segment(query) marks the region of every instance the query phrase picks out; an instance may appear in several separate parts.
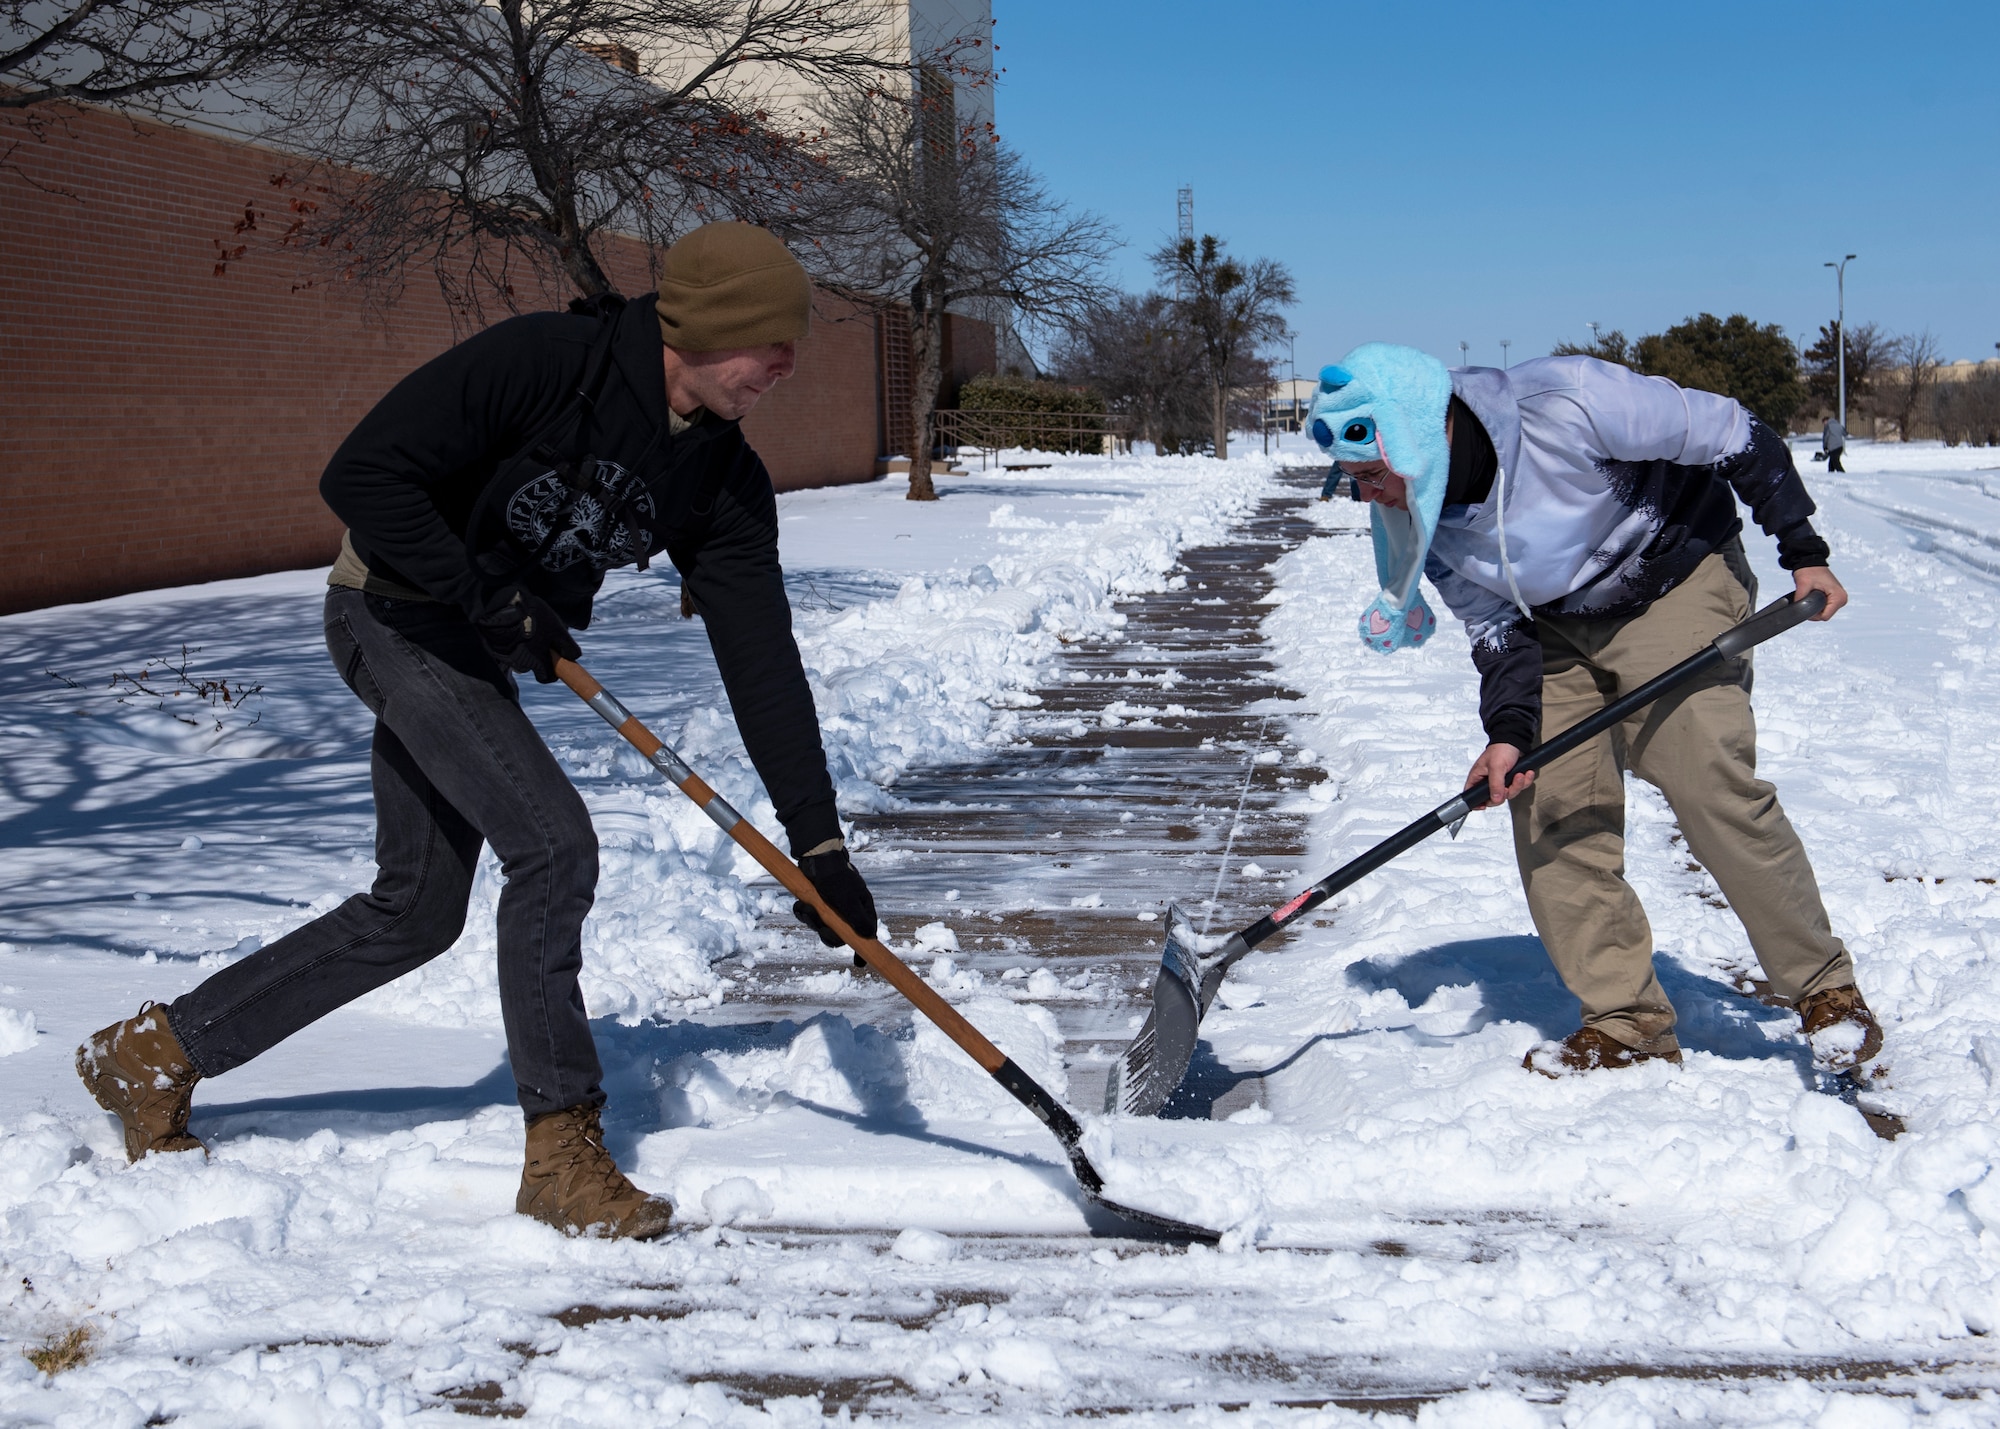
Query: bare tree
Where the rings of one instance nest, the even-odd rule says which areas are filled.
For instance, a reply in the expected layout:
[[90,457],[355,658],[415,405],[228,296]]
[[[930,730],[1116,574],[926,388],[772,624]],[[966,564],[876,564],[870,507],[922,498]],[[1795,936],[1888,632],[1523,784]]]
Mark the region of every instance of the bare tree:
[[22,142],[44,142],[67,130],[71,105],[94,104],[155,113],[182,108],[201,96],[263,72],[300,26],[294,0],[212,0],[198,5],[175,0],[0,0],[0,168],[47,192],[68,192],[30,176],[12,161]]
[[1268,383],[1268,371],[1258,359],[1263,345],[1280,339],[1286,331],[1283,309],[1297,300],[1289,270],[1275,260],[1257,259],[1246,264],[1226,255],[1224,241],[1206,234],[1198,241],[1190,237],[1163,246],[1150,257],[1161,284],[1175,287],[1177,316],[1199,345],[1209,377],[1213,407],[1213,448],[1215,457],[1226,460],[1231,390],[1261,377]]
[[1152,442],[1162,454],[1207,450],[1212,436],[1212,404],[1204,357],[1192,337],[1176,322],[1172,297],[1155,291],[1144,295],[1123,294],[1107,311],[1066,332],[1053,353],[1054,368],[1063,381],[1087,386],[1104,396],[1109,411],[1132,418],[1135,438]]
[[106,105],[142,103],[234,78],[267,61],[295,17],[294,7],[279,0],[217,0],[197,5],[178,0],[73,0],[55,5],[43,0],[5,0],[0,5],[0,110],[23,110],[60,101]]
[[2000,445],[2000,372],[1983,364],[1964,380],[1940,382],[1932,393],[1931,417],[1945,443],[1987,446]]
[[811,227],[831,180],[815,129],[784,127],[763,98],[783,83],[807,90],[883,69],[876,7],[786,0],[317,0],[326,21],[310,51],[294,54],[301,80],[280,109],[274,141],[317,162],[275,180],[288,212],[247,212],[247,226],[283,243],[330,253],[344,275],[392,292],[412,266],[430,265],[454,311],[477,315],[486,292],[513,306],[519,276],[559,283],[586,297],[610,291],[606,246],[613,235],[633,235],[655,252],[688,227],[722,216],[764,223],[790,238]]
[[1928,415],[1925,398],[1936,383],[1941,361],[1941,350],[1935,337],[1927,331],[1898,336],[1889,343],[1887,355],[1892,366],[1885,375],[1884,394],[1896,415],[1901,441],[1913,440],[1915,422],[1920,415]]
[[909,500],[932,500],[933,417],[941,389],[945,314],[956,306],[1003,307],[1030,332],[1052,332],[1102,307],[1107,291],[1101,267],[1117,244],[1107,224],[1091,213],[1071,213],[991,130],[958,124],[952,79],[940,66],[922,65],[905,92],[879,84],[848,91],[830,106],[830,154],[842,180],[848,215],[841,247],[851,287],[884,301],[908,301],[913,374]]

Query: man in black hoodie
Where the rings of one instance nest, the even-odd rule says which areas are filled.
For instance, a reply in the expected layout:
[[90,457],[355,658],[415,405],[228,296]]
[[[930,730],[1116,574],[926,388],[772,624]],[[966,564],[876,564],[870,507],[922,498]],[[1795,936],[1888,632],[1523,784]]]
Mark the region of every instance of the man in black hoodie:
[[[719,222],[692,232],[667,252],[657,301],[598,301],[506,321],[451,349],[394,387],[341,445],[321,480],[322,495],[348,526],[325,607],[327,643],[341,677],[377,716],[372,755],[379,873],[372,890],[214,975],[185,996],[96,1033],[78,1052],[78,1071],[97,1100],[124,1123],[128,1156],[201,1147],[186,1129],[193,1084],[241,1065],[314,1020],[444,952],[460,935],[481,844],[492,844],[506,878],[498,909],[499,981],[509,1054],[529,1129],[517,1210],[569,1232],[648,1238],[666,1231],[672,1207],[634,1188],[602,1146],[600,1069],[580,992],[581,930],[597,877],[596,839],[583,801],[520,707],[512,671],[552,682],[557,657],[574,658],[605,570],[667,554],[681,574],[684,605],[702,614],[738,727],[802,867],[828,902],[865,936],[878,927],[872,896],[848,859],[779,567],[774,487],[738,423],[789,372],[809,322],[810,283],[799,264],[767,230]],[[830,947],[840,943],[802,903],[794,907]]]

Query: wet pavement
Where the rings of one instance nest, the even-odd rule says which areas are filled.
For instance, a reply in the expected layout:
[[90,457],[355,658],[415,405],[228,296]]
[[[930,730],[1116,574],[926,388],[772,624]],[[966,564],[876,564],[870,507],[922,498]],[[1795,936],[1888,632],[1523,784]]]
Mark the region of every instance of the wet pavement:
[[[957,940],[952,962],[1051,1010],[1064,1034],[1073,1104],[1095,1110],[1109,1066],[1144,1018],[1172,901],[1218,933],[1253,922],[1305,881],[1303,792],[1323,774],[1300,764],[1283,716],[1298,696],[1278,681],[1257,627],[1268,612],[1272,564],[1319,529],[1303,518],[1323,473],[1300,469],[1233,531],[1229,544],[1187,550],[1163,590],[1119,605],[1126,622],[1117,638],[1072,646],[1023,708],[1022,742],[981,761],[916,770],[892,788],[893,808],[855,819],[862,866],[895,941],[907,942],[918,927],[942,922]],[[808,996],[800,982],[845,961],[801,934],[742,974],[719,1015],[736,1019],[810,1015],[833,1006],[853,1016],[902,1018],[907,1007],[868,978],[829,996],[821,976]],[[1168,1115],[1224,1116],[1258,1100],[1261,1085],[1201,1065]],[[911,959],[928,972],[936,952],[925,949]]]

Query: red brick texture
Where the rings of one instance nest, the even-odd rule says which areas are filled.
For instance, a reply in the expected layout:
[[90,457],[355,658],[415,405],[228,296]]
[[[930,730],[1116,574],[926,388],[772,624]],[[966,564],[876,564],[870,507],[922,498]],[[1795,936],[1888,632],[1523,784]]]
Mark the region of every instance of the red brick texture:
[[[0,613],[165,586],[330,563],[340,527],[318,498],[317,477],[337,443],[392,383],[455,340],[450,315],[427,272],[413,272],[402,296],[385,308],[342,284],[298,287],[309,274],[295,259],[254,248],[216,275],[218,251],[247,205],[275,207],[271,180],[289,161],[256,145],[87,111],[13,150],[11,171],[0,170]],[[882,385],[882,323],[907,320],[896,310],[880,317],[821,294],[813,333],[801,346],[797,374],[766,397],[744,426],[781,490],[872,479],[893,398]],[[992,368],[992,329],[955,319],[954,377]],[[643,249],[614,255],[615,278],[631,293],[646,287]]]

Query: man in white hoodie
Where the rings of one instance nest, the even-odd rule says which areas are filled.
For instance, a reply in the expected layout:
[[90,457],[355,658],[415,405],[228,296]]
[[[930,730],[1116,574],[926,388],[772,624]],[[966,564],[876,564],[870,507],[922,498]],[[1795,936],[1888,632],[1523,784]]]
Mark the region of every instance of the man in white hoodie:
[[1308,429],[1370,502],[1380,594],[1360,618],[1361,639],[1384,653],[1423,642],[1436,624],[1417,586],[1425,574],[1471,633],[1487,742],[1466,783],[1487,782],[1494,805],[1511,800],[1517,859],[1532,917],[1561,977],[1583,1005],[1583,1026],[1565,1040],[1532,1049],[1523,1065],[1553,1076],[1681,1056],[1673,1009],[1653,972],[1651,928],[1623,873],[1625,770],[1659,787],[1674,810],[1690,851],[1712,874],[1744,927],[1774,991],[1797,1006],[1821,1068],[1850,1073],[1879,1052],[1882,1034],[1856,987],[1852,958],[1831,929],[1809,861],[1770,784],[1757,778],[1748,655],[1676,692],[1538,774],[1513,775],[1521,754],[1697,651],[1752,611],[1756,583],[1742,552],[1739,497],[1774,542],[1800,596],[1823,591],[1827,620],[1847,602],[1809,517],[1815,512],[1783,440],[1735,401],[1586,357],[1534,359],[1504,370],[1445,366],[1412,348],[1368,343],[1323,372]]

